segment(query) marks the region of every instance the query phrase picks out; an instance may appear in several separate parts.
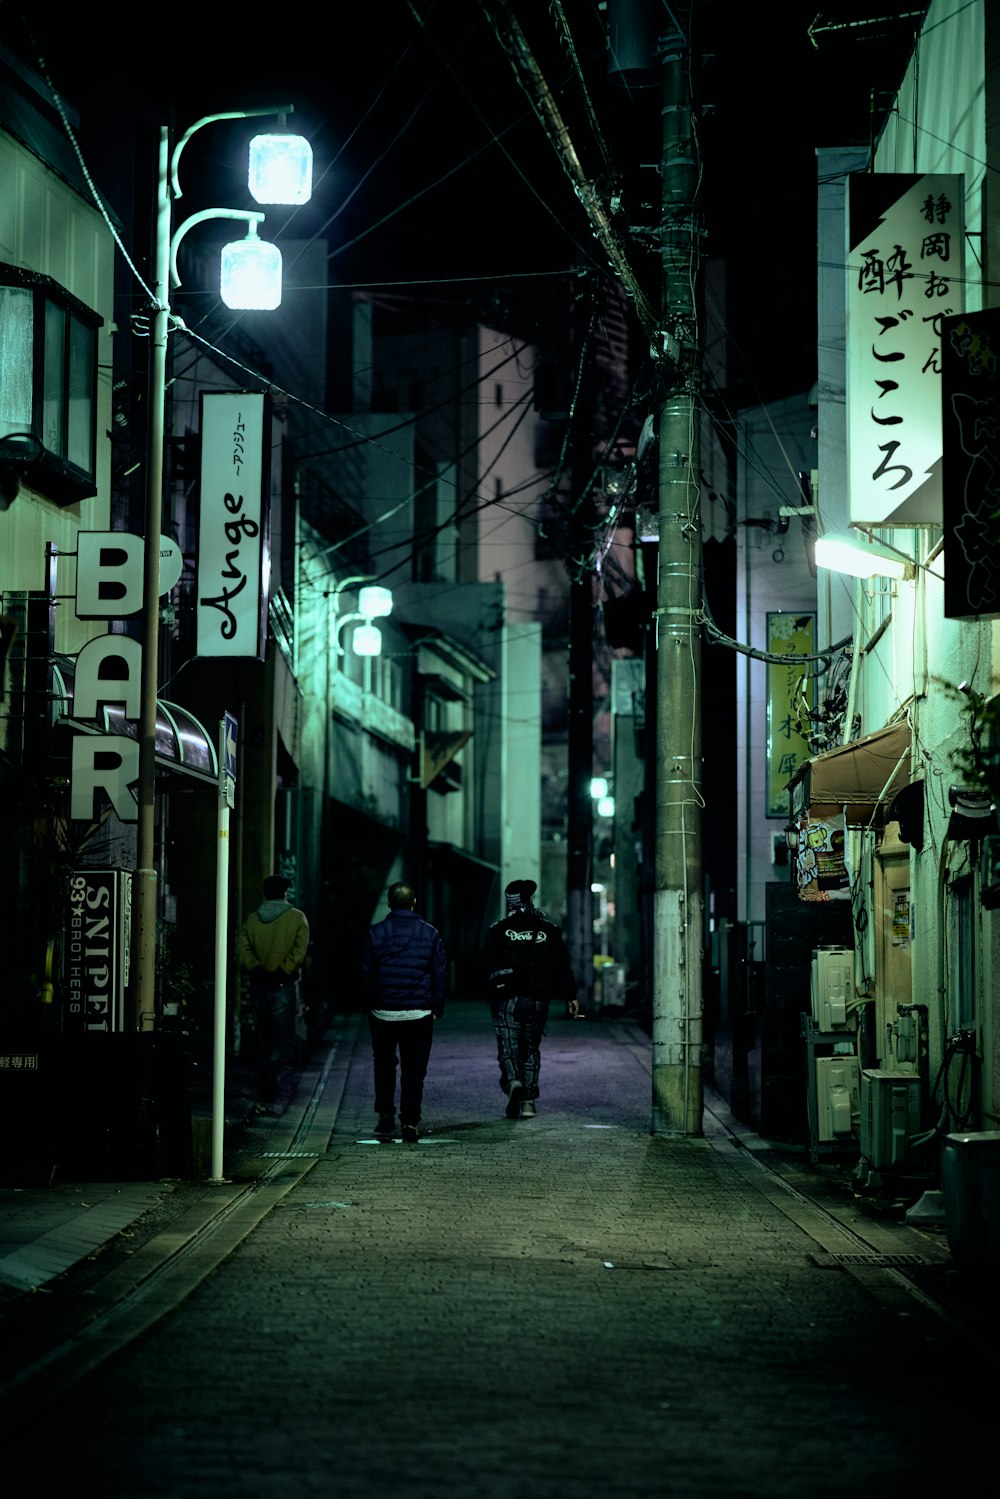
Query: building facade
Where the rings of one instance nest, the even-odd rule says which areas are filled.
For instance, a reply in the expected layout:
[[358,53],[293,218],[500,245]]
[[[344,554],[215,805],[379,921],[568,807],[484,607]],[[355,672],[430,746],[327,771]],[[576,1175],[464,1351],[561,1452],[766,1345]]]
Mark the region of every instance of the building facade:
[[[859,1182],[876,1190],[908,1178],[927,1187],[939,1178],[942,1140],[953,1133],[992,1131],[1000,1114],[998,1090],[998,967],[991,719],[998,686],[997,609],[988,590],[971,603],[965,582],[997,543],[995,513],[987,504],[981,553],[968,549],[955,516],[974,503],[967,433],[949,422],[971,345],[988,351],[998,228],[995,207],[996,16],[990,5],[930,5],[916,51],[872,153],[833,146],[818,153],[818,378],[811,415],[799,401],[798,430],[760,521],[749,475],[742,488],[740,591],[744,640],[771,659],[743,666],[744,788],[741,798],[741,912],[751,949],[762,947],[755,1012],[744,1027],[748,1077],[727,1079],[735,1103],[766,1134],[807,1141],[813,1158],[855,1162]],[[778,641],[803,659],[791,714]],[[847,537],[852,560],[823,565],[823,543]],[[916,194],[920,228],[910,239],[901,224],[908,193]],[[809,620],[808,638],[787,640],[782,619]],[[921,327],[928,346],[904,344],[898,328]],[[992,386],[986,377],[971,393],[991,410]],[[758,429],[753,451],[765,451],[771,438]],[[928,450],[906,462],[918,439]],[[791,469],[806,474],[798,492]]]

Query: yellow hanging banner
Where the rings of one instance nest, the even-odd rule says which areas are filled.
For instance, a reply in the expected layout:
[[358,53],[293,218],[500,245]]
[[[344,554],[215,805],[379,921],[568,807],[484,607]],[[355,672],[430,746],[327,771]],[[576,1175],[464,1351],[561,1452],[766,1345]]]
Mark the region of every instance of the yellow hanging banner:
[[[809,662],[803,661],[769,662],[767,668],[767,758],[766,816],[788,819],[790,805],[787,784],[799,766],[811,756],[810,744],[802,731],[808,727],[807,713],[815,706],[815,682],[809,671]],[[767,651],[769,655],[806,658],[815,653],[816,615],[809,613],[773,612],[767,614]]]

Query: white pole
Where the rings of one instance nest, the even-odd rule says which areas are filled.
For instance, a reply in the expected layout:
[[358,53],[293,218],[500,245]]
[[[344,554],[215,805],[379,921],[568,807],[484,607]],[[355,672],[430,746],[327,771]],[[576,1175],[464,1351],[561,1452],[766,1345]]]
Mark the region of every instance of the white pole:
[[134,952],[134,979],[129,1027],[146,1032],[155,1030],[157,881],[155,853],[155,791],[159,625],[159,556],[162,515],[167,349],[170,328],[169,281],[171,202],[168,183],[169,135],[166,126],[160,129],[157,188],[155,205],[154,300],[150,329],[144,547],[144,592],[141,631],[142,644],[140,698],[138,805],[136,870],[133,885]]
[[212,1122],[212,1158],[210,1182],[217,1183],[224,1182],[223,1172],[227,1011],[226,1001],[228,945],[229,830],[232,781],[226,770],[225,720],[220,726],[219,755],[218,833],[217,842],[215,966]]

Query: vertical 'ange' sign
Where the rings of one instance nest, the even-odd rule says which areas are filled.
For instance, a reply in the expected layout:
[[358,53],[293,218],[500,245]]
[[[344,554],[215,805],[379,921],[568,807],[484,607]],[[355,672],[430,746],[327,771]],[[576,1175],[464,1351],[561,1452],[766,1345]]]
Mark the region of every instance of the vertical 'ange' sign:
[[201,397],[202,442],[197,580],[197,657],[263,657],[265,648],[266,590],[266,451],[265,446],[266,398],[261,392],[204,392]]

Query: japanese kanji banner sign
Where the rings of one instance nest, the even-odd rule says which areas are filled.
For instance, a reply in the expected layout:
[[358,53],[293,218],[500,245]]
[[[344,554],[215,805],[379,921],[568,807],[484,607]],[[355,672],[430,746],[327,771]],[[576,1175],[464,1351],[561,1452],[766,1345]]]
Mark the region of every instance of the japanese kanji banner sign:
[[848,180],[847,251],[847,414],[850,521],[878,527],[942,524],[941,320],[965,307],[963,175],[852,173]]
[[815,685],[806,658],[816,650],[816,617],[814,613],[768,612],[766,619],[768,653],[788,658],[803,657],[802,661],[770,662],[767,667],[767,767],[766,816],[787,818],[789,805],[787,783],[810,754],[810,744],[803,731],[808,727],[808,711],[815,706]]

